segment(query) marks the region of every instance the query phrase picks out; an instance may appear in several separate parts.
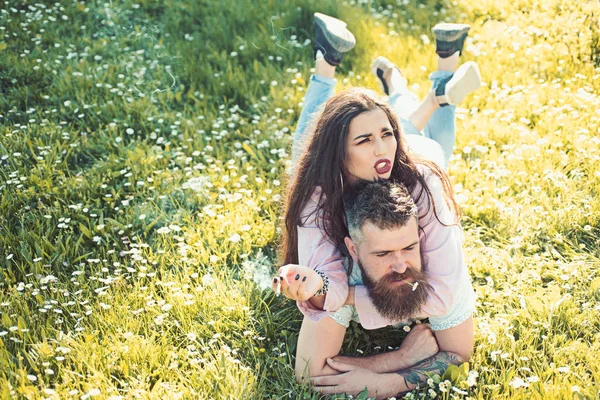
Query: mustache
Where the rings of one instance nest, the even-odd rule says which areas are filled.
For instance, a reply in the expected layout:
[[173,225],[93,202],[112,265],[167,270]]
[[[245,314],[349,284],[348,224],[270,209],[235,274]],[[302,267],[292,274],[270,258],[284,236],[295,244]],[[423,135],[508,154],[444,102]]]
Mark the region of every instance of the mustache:
[[411,268],[407,268],[404,273],[399,273],[395,271],[388,274],[381,278],[381,282],[387,283],[400,280],[407,280],[411,278],[415,281],[421,282],[425,281],[426,278],[424,274]]

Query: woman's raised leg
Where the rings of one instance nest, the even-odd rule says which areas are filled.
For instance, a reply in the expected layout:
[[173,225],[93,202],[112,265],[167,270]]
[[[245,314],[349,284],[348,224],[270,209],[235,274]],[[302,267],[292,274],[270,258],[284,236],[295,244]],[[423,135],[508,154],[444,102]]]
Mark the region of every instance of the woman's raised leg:
[[308,126],[326,101],[333,96],[337,80],[334,77],[336,67],[328,64],[324,59],[316,60],[315,68],[315,72],[310,78],[303,105],[294,135],[292,149],[292,159],[296,161],[302,152],[304,145],[304,135]]
[[459,57],[462,53],[464,42],[470,29],[469,25],[461,24],[440,23],[432,28],[436,39],[436,53],[438,57],[438,70],[433,72],[429,78],[432,82],[432,90],[428,95],[426,100],[438,105],[430,115],[423,130],[424,136],[432,139],[441,145],[444,156],[444,163],[442,167],[446,169],[453,151],[456,137],[456,130],[455,117],[456,105],[462,101],[466,94],[478,88],[482,83],[476,63],[467,63],[458,68],[459,62]]
[[[430,148],[432,153],[431,158],[426,154],[420,154],[436,161],[442,168],[446,169],[453,150],[456,136],[455,130],[455,114],[456,106],[467,94],[480,86],[481,80],[476,63],[466,63],[457,69],[464,42],[469,29],[469,25],[459,24],[438,24],[433,28],[436,38],[436,52],[438,56],[438,70],[429,75],[432,82],[432,91],[419,103],[417,97],[407,89],[405,80],[396,66],[383,57],[378,58],[374,64],[380,68],[374,71],[379,78],[386,94],[390,95],[390,104],[394,108],[401,118],[401,125],[409,143],[419,153]],[[440,146],[433,146],[428,141],[417,138],[410,138],[409,135],[420,135],[435,141]],[[392,75],[396,74],[395,82]],[[443,155],[440,157],[440,147]],[[399,75],[403,80],[398,79]]]
[[296,160],[302,152],[304,147],[304,135],[315,114],[319,111],[321,107],[334,93],[334,89],[336,84],[335,75],[336,66],[341,62],[344,54],[352,49],[356,43],[353,35],[346,27],[344,22],[335,18],[319,13],[314,13],[315,39],[313,48],[315,56],[315,73],[311,76],[305,96],[303,107],[299,118],[294,136],[292,148],[292,160]]

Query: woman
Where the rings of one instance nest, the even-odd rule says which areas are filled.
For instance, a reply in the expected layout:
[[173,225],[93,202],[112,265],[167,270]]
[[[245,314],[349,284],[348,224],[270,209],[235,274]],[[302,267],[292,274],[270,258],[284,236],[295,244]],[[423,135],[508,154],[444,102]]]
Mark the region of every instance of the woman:
[[[406,88],[406,82],[396,67],[381,57],[374,63],[373,68],[390,98],[390,106],[368,91],[356,88],[333,95],[335,68],[345,52],[352,48],[354,39],[343,22],[315,13],[316,39],[315,43],[316,67],[307,92],[294,143],[294,156],[299,160],[291,178],[285,211],[285,231],[283,236],[282,253],[284,265],[273,283],[273,290],[279,290],[287,297],[298,301],[299,308],[305,315],[298,346],[304,346],[302,337],[310,337],[310,329],[345,304],[355,304],[358,314],[377,314],[364,286],[348,287],[348,276],[344,267],[344,258],[347,254],[343,238],[348,235],[344,217],[342,197],[344,185],[351,185],[358,180],[390,179],[404,184],[410,191],[419,209],[420,242],[423,256],[427,263],[432,294],[422,309],[422,317],[445,314],[451,307],[455,297],[452,288],[466,273],[462,252],[462,231],[458,224],[459,214],[447,175],[438,165],[446,166],[454,144],[454,105],[480,84],[478,69],[474,63],[464,65],[457,71],[458,62],[468,27],[453,24],[434,28],[440,69],[431,75],[434,88],[424,101],[418,105],[416,98]],[[437,146],[437,164],[409,153],[409,144],[425,152]],[[360,320],[364,328],[373,329],[397,323],[381,317]],[[325,106],[316,120],[312,136],[300,144],[314,113],[324,102]],[[409,117],[399,121],[392,107],[398,108],[398,114]],[[318,349],[334,356],[338,349]],[[311,376],[323,370],[311,368]]]

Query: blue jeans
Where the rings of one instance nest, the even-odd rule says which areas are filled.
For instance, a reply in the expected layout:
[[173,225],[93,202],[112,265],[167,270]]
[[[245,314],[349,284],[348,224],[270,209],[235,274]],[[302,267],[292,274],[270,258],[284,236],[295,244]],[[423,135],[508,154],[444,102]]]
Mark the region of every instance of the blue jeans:
[[[447,169],[448,163],[453,150],[455,139],[455,106],[449,106],[438,108],[433,114],[427,123],[423,131],[419,131],[407,118],[418,107],[419,99],[406,87],[389,98],[389,104],[398,114],[403,133],[412,151],[426,158],[435,161],[442,169]],[[299,119],[294,136],[292,151],[293,161],[299,157],[304,147],[305,133],[309,125],[328,99],[333,96],[336,83],[335,79],[312,74],[306,93],[304,103]],[[434,71],[429,78],[435,88],[439,81],[447,77],[453,73],[446,71]]]

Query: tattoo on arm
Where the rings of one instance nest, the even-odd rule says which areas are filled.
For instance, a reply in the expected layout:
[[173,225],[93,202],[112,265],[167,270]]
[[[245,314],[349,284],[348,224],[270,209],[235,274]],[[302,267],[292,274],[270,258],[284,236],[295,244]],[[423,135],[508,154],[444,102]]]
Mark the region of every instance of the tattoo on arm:
[[447,352],[440,352],[435,355],[426,359],[410,368],[411,369],[401,370],[396,373],[404,379],[404,382],[408,390],[412,390],[410,385],[417,385],[426,382],[430,375],[443,375],[450,364],[459,365],[463,362],[455,354]]

